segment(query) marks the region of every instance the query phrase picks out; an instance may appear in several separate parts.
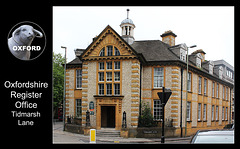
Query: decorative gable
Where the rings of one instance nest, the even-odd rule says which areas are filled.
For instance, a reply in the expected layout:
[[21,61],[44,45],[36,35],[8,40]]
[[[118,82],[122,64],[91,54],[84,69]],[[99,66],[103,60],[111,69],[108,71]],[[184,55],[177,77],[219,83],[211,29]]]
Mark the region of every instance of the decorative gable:
[[[85,60],[90,60],[109,59],[117,59],[136,58],[136,53],[121,36],[117,33],[108,25],[96,38],[88,47],[81,56],[82,59]],[[117,52],[118,54],[115,53]],[[111,53],[112,51],[112,55]]]

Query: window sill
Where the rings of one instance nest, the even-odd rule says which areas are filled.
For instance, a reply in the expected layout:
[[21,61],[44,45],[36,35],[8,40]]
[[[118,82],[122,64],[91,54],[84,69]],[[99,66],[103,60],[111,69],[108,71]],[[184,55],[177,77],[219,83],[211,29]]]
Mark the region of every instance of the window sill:
[[112,97],[112,98],[116,97],[121,99],[125,96],[121,95],[95,95],[92,97],[99,98]]
[[162,87],[153,87],[153,90],[158,90],[164,88]]

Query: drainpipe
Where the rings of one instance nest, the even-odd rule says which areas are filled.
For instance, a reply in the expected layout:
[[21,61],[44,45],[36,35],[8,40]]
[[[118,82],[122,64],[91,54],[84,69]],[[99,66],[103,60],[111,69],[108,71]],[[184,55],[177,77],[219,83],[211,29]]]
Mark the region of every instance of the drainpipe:
[[180,125],[181,133],[181,137],[183,137],[183,133],[182,122],[182,101],[183,87],[183,68],[181,68],[181,100],[180,113]]
[[139,113],[140,117],[142,112],[141,111],[141,95],[142,81],[142,63],[140,63],[140,100],[139,109]]
[[232,123],[231,118],[232,114],[231,113],[231,106],[232,108],[231,103],[231,93],[232,95],[231,91],[231,87],[230,90],[230,105],[229,109],[230,107],[229,118],[229,122],[227,123],[231,124]]

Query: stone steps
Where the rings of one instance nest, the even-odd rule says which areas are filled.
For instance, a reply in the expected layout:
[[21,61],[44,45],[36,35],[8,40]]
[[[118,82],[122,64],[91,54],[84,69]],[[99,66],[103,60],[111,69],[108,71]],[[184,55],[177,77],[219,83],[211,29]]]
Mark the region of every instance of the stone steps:
[[96,135],[98,137],[120,137],[120,131],[119,130],[115,130],[115,128],[102,128],[99,130],[97,130]]

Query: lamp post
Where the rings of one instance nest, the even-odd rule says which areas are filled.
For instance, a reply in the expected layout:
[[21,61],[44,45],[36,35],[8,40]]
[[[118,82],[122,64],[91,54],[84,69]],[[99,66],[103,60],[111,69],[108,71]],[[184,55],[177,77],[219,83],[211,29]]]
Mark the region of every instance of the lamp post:
[[66,84],[66,54],[67,48],[63,46],[60,47],[64,49],[65,49],[65,59],[64,74],[64,86],[63,101],[63,131],[65,131],[65,104],[66,96],[65,94],[66,90],[66,86],[65,88]]
[[185,138],[187,134],[187,106],[188,92],[187,88],[188,86],[188,49],[191,48],[198,47],[195,45],[191,45],[193,46],[187,47],[187,57],[186,58],[187,64],[186,79],[186,110],[185,125]]

